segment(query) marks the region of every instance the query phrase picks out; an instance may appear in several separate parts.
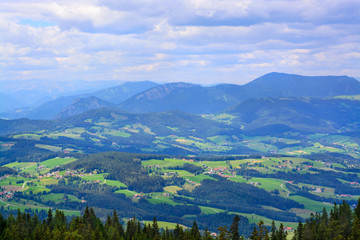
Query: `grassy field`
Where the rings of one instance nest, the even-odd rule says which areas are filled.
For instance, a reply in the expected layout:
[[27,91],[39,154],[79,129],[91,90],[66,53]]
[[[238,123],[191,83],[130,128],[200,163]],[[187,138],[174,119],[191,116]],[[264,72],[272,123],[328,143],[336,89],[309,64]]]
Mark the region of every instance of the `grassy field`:
[[126,187],[128,186],[123,183],[119,181],[115,180],[110,180],[106,179],[105,181],[104,179],[104,184],[111,185],[109,186],[114,186],[120,188],[128,188]]
[[[20,177],[14,176],[10,176],[6,178],[1,181],[0,182],[0,186],[2,187],[6,185],[21,186],[23,185],[23,183],[31,179],[27,178],[26,178],[19,176]],[[18,182],[21,181],[23,181],[19,183],[15,183]]]
[[74,158],[54,158],[52,159],[51,159],[41,162],[41,165],[43,165],[49,168],[55,168],[53,167],[64,165],[71,162],[76,161],[76,159]]
[[[19,171],[24,171],[26,172],[31,171],[28,173],[32,174],[34,174],[36,173],[35,168],[37,163],[33,162],[14,162],[4,165],[5,166],[11,168],[13,168]],[[32,168],[29,170],[27,169]]]
[[201,210],[201,213],[204,214],[214,214],[222,212],[225,212],[225,210],[216,208],[201,206],[199,206]]
[[20,138],[23,139],[37,140],[41,140],[39,139],[43,136],[42,135],[34,134],[17,134],[19,135],[14,135],[13,138],[16,139]]
[[[8,164],[5,165],[5,166],[16,169],[20,171],[25,172],[29,174],[35,175],[39,172],[41,174],[47,173],[49,170],[57,166],[60,166],[77,160],[74,158],[60,158],[56,158],[48,159],[48,160],[41,162],[37,163],[33,162],[16,162]],[[43,165],[42,166],[42,167],[39,166]]]
[[120,190],[115,191],[115,193],[119,193],[124,194],[128,197],[132,197],[137,194],[140,194],[134,191],[131,191],[127,189],[122,189]]
[[104,182],[105,181],[104,176],[104,174],[88,174],[84,176],[81,176],[82,179],[89,181],[93,181],[100,180],[102,182]]
[[147,199],[150,203],[155,204],[165,203],[171,205],[178,205],[180,204],[175,202],[168,196],[164,196],[163,193],[157,193],[155,194],[150,194],[152,195],[150,199]]
[[62,147],[53,146],[49,145],[41,144],[35,144],[36,147],[41,148],[54,152],[58,152],[62,151]]
[[51,194],[44,195],[41,197],[45,200],[57,202],[63,202],[65,201],[64,198],[67,197],[69,201],[73,201],[80,202],[82,201],[76,197],[72,195],[68,195],[61,193],[53,193]]
[[175,194],[178,192],[176,191],[182,190],[182,188],[177,186],[166,186],[168,187],[164,187],[164,191]]
[[303,204],[304,204],[305,208],[306,209],[317,212],[321,212],[323,210],[324,206],[329,213],[333,205],[329,203],[324,203],[316,201],[300,196],[294,195],[296,196],[290,196],[289,199],[291,199]]
[[[176,229],[175,228],[177,224],[175,223],[161,221],[157,221],[158,225],[160,229],[164,229],[168,228],[170,230]],[[141,221],[145,224],[152,224],[152,221]],[[187,227],[183,225],[179,225],[186,229]]]
[[202,180],[207,179],[214,179],[214,178],[208,175],[200,174],[202,175],[187,176],[186,179],[187,179],[194,182],[199,183],[201,183]]
[[127,138],[131,136],[131,134],[121,131],[113,130],[110,130],[102,132],[103,135],[109,135],[117,137],[122,137]]
[[277,189],[280,191],[282,190],[281,185],[282,184],[286,181],[277,179],[269,178],[258,178],[254,177],[249,180],[249,181],[261,183],[257,186],[261,188],[262,188],[267,191],[272,191],[276,189]]

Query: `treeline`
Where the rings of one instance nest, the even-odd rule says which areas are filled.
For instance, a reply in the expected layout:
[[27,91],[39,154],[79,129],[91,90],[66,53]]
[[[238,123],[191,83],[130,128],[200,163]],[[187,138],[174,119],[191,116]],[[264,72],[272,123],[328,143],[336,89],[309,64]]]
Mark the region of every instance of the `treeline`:
[[180,170],[184,170],[189,172],[195,174],[195,175],[200,174],[205,171],[204,170],[202,167],[194,165],[195,164],[184,163],[184,165],[183,166],[169,167],[166,169]]
[[17,174],[17,171],[11,168],[6,167],[2,166],[0,166],[0,177],[1,177],[8,174]]
[[322,214],[311,215],[310,219],[308,219],[304,224],[300,221],[294,235],[293,240],[318,240],[337,239],[352,240],[356,240],[360,239],[360,198],[356,207],[353,212],[350,206],[347,202],[343,201],[343,203],[339,205],[335,204],[331,211],[329,215],[324,207]]
[[[41,220],[37,214],[30,215],[28,212],[21,213],[19,209],[16,217],[11,213],[5,218],[0,213],[0,239],[9,240],[79,240],[84,239],[105,240],[109,239],[114,240],[241,240],[245,239],[239,230],[243,227],[243,223],[238,215],[232,216],[222,213],[223,217],[231,224],[226,226],[217,225],[217,234],[211,233],[207,228],[200,230],[196,221],[192,221],[192,228],[185,228],[179,224],[172,230],[160,228],[158,220],[154,217],[151,223],[142,223],[135,218],[128,219],[124,226],[121,219],[115,210],[102,221],[95,213],[93,208],[86,207],[82,215],[73,217],[69,222],[62,211],[56,210],[54,214],[50,208],[45,219]],[[292,240],[332,240],[336,239],[351,240],[356,240],[360,239],[360,198],[357,207],[352,211],[350,205],[345,202],[339,205],[335,204],[329,215],[325,208],[321,214],[311,214],[310,218],[303,224],[300,220],[297,228],[294,233]],[[249,239],[254,240],[286,240],[288,235],[286,229],[281,223],[278,229],[273,221],[271,227],[266,227],[261,219],[258,224],[253,226],[253,230],[248,233]],[[213,225],[218,223],[216,216],[208,222]]]
[[[32,240],[75,240],[86,239],[103,240],[107,239],[116,240],[150,240],[154,239],[159,240],[161,239],[166,240],[188,239],[195,240],[212,240],[214,238],[208,230],[200,231],[195,220],[190,228],[185,228],[177,224],[174,230],[170,230],[166,227],[165,229],[160,229],[157,219],[154,217],[152,223],[148,223],[143,224],[134,218],[128,220],[124,227],[121,223],[116,211],[114,210],[111,216],[108,215],[104,224],[96,215],[93,209],[86,207],[83,216],[73,217],[69,223],[62,211],[56,210],[54,215],[50,208],[47,214],[47,218],[41,221],[36,213],[32,216],[28,213],[24,213],[18,212],[16,218],[11,213],[6,219],[0,213],[0,239],[9,240],[21,240],[25,239]],[[229,230],[224,227],[219,227],[220,235],[219,239],[229,239],[238,240],[243,239],[239,232],[239,228],[240,218],[236,215],[233,219],[233,221]]]

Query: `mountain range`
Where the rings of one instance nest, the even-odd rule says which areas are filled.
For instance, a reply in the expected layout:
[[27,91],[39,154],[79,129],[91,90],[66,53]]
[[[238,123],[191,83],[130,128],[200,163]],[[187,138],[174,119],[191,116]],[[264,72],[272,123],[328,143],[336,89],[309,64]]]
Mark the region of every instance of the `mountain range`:
[[360,94],[360,82],[352,78],[345,76],[324,76],[312,77],[281,73],[269,73],[244,85],[226,84],[221,84],[209,87],[183,82],[162,84],[160,85],[153,82],[146,81],[142,82],[129,82],[118,86],[89,93],[58,98],[31,109],[23,109],[13,112],[0,114],[1,117],[10,119],[26,117],[32,119],[45,119],[64,118],[79,114],[95,108],[116,106],[118,108],[132,112],[139,113],[151,112],[180,111],[196,114],[214,114],[223,112],[246,100],[259,98],[298,97],[310,97],[317,98],[332,97],[340,95],[355,95]]
[[[106,105],[110,106],[112,104],[114,105],[119,103],[130,97],[147,89],[158,85],[159,84],[149,81],[142,81],[140,82],[127,82],[123,84],[113,87],[100,90],[94,92],[60,97],[50,101],[44,103],[39,106],[31,108],[21,108],[14,111],[0,114],[0,117],[12,119],[18,118],[41,119],[53,119],[57,117],[68,117],[73,115],[67,115],[63,113],[66,112],[70,109],[78,109],[73,114],[78,114],[93,109],[85,106],[91,106],[91,103],[85,104],[83,103],[85,102],[84,98],[89,99],[86,101],[94,101],[94,98],[90,97],[95,97],[99,99],[98,101],[104,101],[108,104],[98,104],[98,107],[103,107]],[[79,101],[82,97],[83,100]]]

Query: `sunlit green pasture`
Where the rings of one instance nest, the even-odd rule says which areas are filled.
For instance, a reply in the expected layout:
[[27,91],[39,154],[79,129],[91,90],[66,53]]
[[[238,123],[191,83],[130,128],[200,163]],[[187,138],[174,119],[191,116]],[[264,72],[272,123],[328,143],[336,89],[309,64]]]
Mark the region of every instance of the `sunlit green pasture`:
[[175,194],[176,193],[178,192],[176,191],[182,190],[182,188],[174,185],[175,186],[168,186],[164,187],[164,191]]
[[333,205],[329,203],[326,203],[315,201],[301,196],[295,195],[293,196],[291,196],[288,198],[296,201],[302,204],[304,204],[305,208],[309,210],[318,212],[322,211],[324,207],[326,208],[329,213],[330,211],[333,206]]
[[41,144],[35,144],[35,147],[46,149],[53,152],[58,152],[62,151],[62,147],[53,146],[49,145]]
[[132,197],[137,194],[140,194],[138,193],[137,192],[126,189],[121,189],[116,191],[115,192],[115,193],[119,193],[124,194],[128,197]]
[[45,166],[49,168],[55,168],[53,167],[64,165],[71,162],[76,161],[76,159],[74,158],[53,158],[48,160],[47,160],[40,163],[40,164]]
[[171,205],[178,205],[180,204],[175,202],[169,197],[171,196],[164,196],[163,193],[158,194],[158,193],[156,194],[150,194],[154,196],[151,196],[151,198],[147,199],[150,203],[154,204],[158,204],[163,203]]
[[106,179],[105,181],[104,179],[104,184],[111,185],[109,186],[114,186],[120,188],[125,188],[128,186],[126,185],[125,184],[121,182],[116,180],[112,180]]
[[[177,224],[175,223],[161,221],[157,221],[158,225],[160,229],[164,229],[169,228],[167,229],[171,230],[175,229]],[[152,221],[141,221],[145,224],[152,224]],[[184,228],[189,228],[183,225],[179,225],[182,226]]]
[[104,182],[105,178],[104,180],[104,174],[87,174],[83,176],[80,177],[83,179],[88,181],[92,181],[101,180],[99,181]]
[[16,139],[20,138],[21,139],[39,140],[41,140],[39,139],[43,136],[42,135],[34,134],[16,134],[18,135],[14,135],[13,138]]
[[66,200],[63,198],[67,197],[68,201],[72,201],[81,202],[81,200],[76,197],[72,195],[68,195],[61,193],[51,193],[53,194],[48,194],[41,196],[42,199],[46,201],[63,202]]
[[214,214],[222,212],[225,212],[225,210],[211,207],[199,206],[201,210],[201,213],[204,214]]

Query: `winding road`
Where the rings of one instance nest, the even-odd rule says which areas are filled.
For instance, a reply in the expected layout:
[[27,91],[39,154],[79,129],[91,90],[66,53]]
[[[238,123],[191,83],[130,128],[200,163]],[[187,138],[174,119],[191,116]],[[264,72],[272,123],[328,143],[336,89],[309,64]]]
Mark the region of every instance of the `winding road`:
[[286,189],[285,189],[283,185],[285,184],[283,183],[282,182],[281,187],[282,189],[287,192],[287,199],[289,197],[290,191]]

